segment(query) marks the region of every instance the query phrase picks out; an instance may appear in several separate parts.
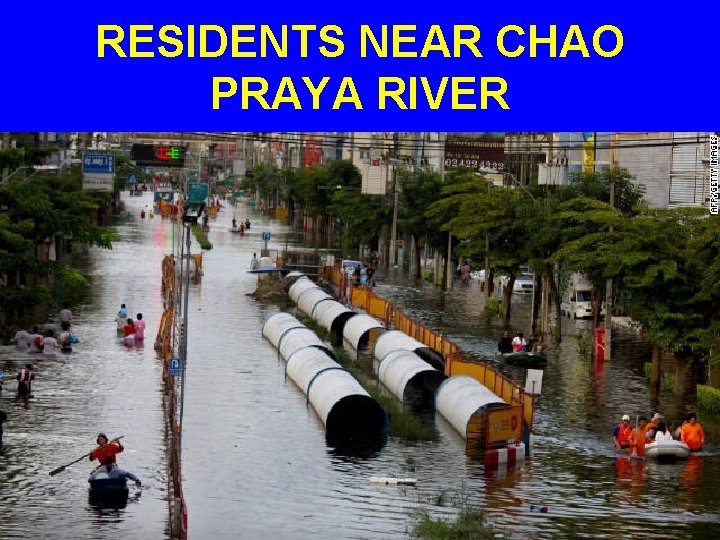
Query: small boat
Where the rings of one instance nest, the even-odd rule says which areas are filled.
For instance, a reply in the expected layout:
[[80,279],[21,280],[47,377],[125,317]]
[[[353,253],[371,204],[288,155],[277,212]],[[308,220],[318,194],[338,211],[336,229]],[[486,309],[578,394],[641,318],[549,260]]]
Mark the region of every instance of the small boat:
[[[88,481],[89,483],[89,501],[91,505],[102,507],[122,508],[126,506],[128,499],[129,491],[126,479],[122,478],[115,479],[107,478],[107,473],[92,473]],[[106,476],[103,479],[102,475]]]
[[106,472],[105,472],[91,474],[88,480],[89,484],[89,490],[91,495],[102,496],[127,496],[129,492],[126,478],[109,478]]
[[227,230],[232,233],[237,233],[244,234],[244,229],[243,229],[236,227],[231,227],[231,228]]
[[666,461],[675,461],[675,460],[687,458],[690,453],[689,447],[683,442],[675,440],[663,439],[664,440],[654,441],[645,445],[645,457]]
[[547,357],[543,354],[524,351],[518,351],[518,352],[498,354],[503,360],[505,363],[516,366],[530,368],[541,368],[547,366]]

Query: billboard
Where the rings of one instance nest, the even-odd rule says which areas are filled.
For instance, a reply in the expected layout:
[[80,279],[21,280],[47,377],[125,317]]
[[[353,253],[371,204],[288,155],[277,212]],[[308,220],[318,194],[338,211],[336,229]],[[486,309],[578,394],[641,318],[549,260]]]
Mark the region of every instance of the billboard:
[[86,190],[98,190],[112,192],[114,187],[115,158],[112,154],[84,153],[82,160],[82,169],[83,175],[82,184],[82,188]]
[[176,168],[180,168],[184,167],[186,147],[178,145],[161,145],[139,144],[137,143],[132,145],[132,159],[140,166],[171,167]]
[[505,132],[477,132],[475,133],[448,133],[445,145],[445,167],[450,168],[462,166],[468,167],[478,172],[485,170],[505,170]]
[[114,166],[115,165],[114,156],[110,154],[106,154],[84,153],[82,161],[82,169],[83,173],[114,174],[115,171]]

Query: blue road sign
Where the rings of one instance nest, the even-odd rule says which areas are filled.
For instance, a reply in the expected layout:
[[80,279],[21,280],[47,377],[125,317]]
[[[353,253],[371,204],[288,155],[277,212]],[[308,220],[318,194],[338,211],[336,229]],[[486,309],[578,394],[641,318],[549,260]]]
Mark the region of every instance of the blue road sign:
[[127,183],[130,184],[136,184],[138,181],[137,175],[134,173],[129,173],[127,179]]
[[110,154],[83,154],[83,173],[92,173],[113,174],[115,162],[114,156]]
[[262,237],[263,241],[267,242],[269,241],[271,237],[271,233],[267,231],[266,231],[262,233]]
[[179,376],[181,373],[181,362],[180,358],[176,357],[172,357],[169,361],[169,371],[172,376]]
[[209,195],[209,184],[205,183],[188,183],[188,196],[187,198],[189,203],[201,203],[205,202]]

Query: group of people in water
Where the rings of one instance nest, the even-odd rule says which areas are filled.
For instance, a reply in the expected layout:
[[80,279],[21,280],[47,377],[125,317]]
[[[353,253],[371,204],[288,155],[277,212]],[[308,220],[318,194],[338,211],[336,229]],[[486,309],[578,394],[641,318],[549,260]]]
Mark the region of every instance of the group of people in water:
[[33,353],[42,353],[46,355],[54,355],[58,349],[64,352],[69,352],[72,344],[78,341],[71,331],[72,317],[72,313],[65,305],[59,314],[61,331],[56,339],[54,329],[47,328],[41,332],[35,325],[30,332],[26,328],[22,327],[17,330],[12,342],[16,344],[19,349]]
[[[69,353],[72,349],[71,345],[79,340],[71,332],[72,314],[67,305],[59,313],[61,331],[56,339],[54,330],[48,328],[42,331],[36,325],[29,331],[24,327],[17,329],[12,341],[20,351],[48,356],[54,356],[58,350]],[[31,396],[31,384],[35,377],[32,363],[27,363],[18,373],[15,378],[18,382],[17,393],[17,398],[26,404]],[[4,376],[0,371],[0,394],[1,396]]]
[[[53,330],[48,329],[41,333],[36,325],[30,333],[24,328],[18,329],[12,341],[21,350],[30,353],[37,353],[45,355],[53,355],[57,349],[61,349],[75,342],[71,331],[72,313],[66,305],[59,313],[60,326],[62,331],[56,340]],[[99,461],[92,473],[92,477],[97,479],[105,478],[116,479],[122,478],[134,481],[138,487],[142,485],[140,479],[132,473],[118,467],[116,461],[117,454],[123,452],[124,448],[119,439],[109,440],[105,433],[99,433],[96,439],[97,446],[87,454],[90,461]],[[32,363],[27,363],[19,371],[16,377],[17,383],[17,399],[23,401],[26,405],[32,394],[32,384],[35,379],[35,373]],[[142,314],[137,314],[137,320],[127,319],[127,323],[123,332],[125,337],[132,335],[136,339],[143,339],[144,335],[145,323],[142,318]],[[7,413],[0,409],[0,451],[3,445],[3,425],[7,419]],[[2,393],[2,387],[4,380],[4,374],[0,370],[0,397]],[[125,310],[125,316],[127,316],[125,304],[122,305],[119,315]]]
[[689,413],[677,429],[669,429],[662,414],[656,412],[649,423],[645,417],[638,417],[636,428],[632,428],[630,415],[624,414],[620,423],[613,429],[612,438],[615,449],[628,454],[642,456],[645,445],[653,442],[667,440],[667,441],[678,440],[686,444],[691,452],[697,452],[702,450],[705,438],[703,429],[695,413]]
[[135,321],[134,319],[128,317],[128,311],[125,304],[122,303],[117,315],[117,319],[125,323],[122,328],[118,324],[118,330],[122,330],[124,344],[129,345],[138,344],[144,342],[145,322],[142,313],[137,313]]
[[542,334],[537,334],[530,340],[524,337],[523,332],[517,332],[512,338],[509,331],[505,331],[500,339],[498,343],[497,350],[498,354],[507,354],[521,352],[530,352],[538,354],[546,352],[548,348],[544,342],[544,338]]
[[[71,345],[79,340],[71,332],[72,311],[64,304],[62,309],[58,314],[61,331],[56,339],[54,330],[48,328],[42,331],[36,325],[29,331],[24,327],[18,328],[11,342],[15,344],[20,351],[36,354],[46,358],[54,356],[58,350],[69,353],[72,349]],[[17,388],[16,401],[20,401],[27,409],[32,393],[32,384],[35,379],[35,372],[32,363],[26,363],[18,372],[15,378],[17,382]],[[0,450],[2,446],[2,435],[3,429],[2,424],[7,420],[7,413],[0,410]],[[4,373],[0,372],[0,397],[2,394],[4,379]]]
[[237,220],[234,216],[232,219],[232,230],[240,232],[242,234],[244,234],[245,230],[249,230],[251,226],[251,222],[250,222],[249,218],[246,218],[245,222],[240,222],[239,227],[237,221]]

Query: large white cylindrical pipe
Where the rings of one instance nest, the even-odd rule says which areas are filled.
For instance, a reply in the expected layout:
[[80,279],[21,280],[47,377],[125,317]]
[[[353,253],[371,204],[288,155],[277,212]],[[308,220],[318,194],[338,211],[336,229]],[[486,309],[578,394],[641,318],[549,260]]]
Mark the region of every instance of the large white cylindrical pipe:
[[360,313],[349,319],[346,323],[343,332],[343,337],[354,349],[358,350],[363,349],[369,345],[373,333],[379,334],[386,331],[386,328],[376,319],[368,315]]
[[328,301],[335,301],[333,297],[320,288],[308,288],[299,295],[297,302],[298,310],[312,318],[313,310],[319,302]]
[[491,405],[505,405],[504,401],[475,379],[468,376],[455,376],[447,379],[439,386],[435,400],[436,409],[467,441],[469,432],[476,432],[475,426],[480,420],[477,415],[483,415]]
[[445,378],[444,374],[432,367],[413,352],[401,350],[389,352],[380,362],[377,371],[378,378],[395,396],[403,402],[418,407],[426,406],[433,403],[436,390]]
[[440,371],[444,371],[444,360],[443,355],[399,330],[391,330],[382,334],[377,340],[374,347],[374,355],[377,359],[381,359],[391,352],[397,350],[406,350],[414,352],[424,360]]
[[341,446],[366,443],[375,444],[386,441],[388,426],[388,420],[384,409],[369,395],[358,381],[323,351],[313,347],[307,347],[298,350],[287,359],[286,370],[287,375],[305,394],[308,404],[311,404],[326,428],[326,437],[331,446]]
[[277,348],[285,332],[294,328],[306,328],[298,319],[287,313],[277,313],[268,318],[265,322],[262,329],[262,334],[273,346]]

